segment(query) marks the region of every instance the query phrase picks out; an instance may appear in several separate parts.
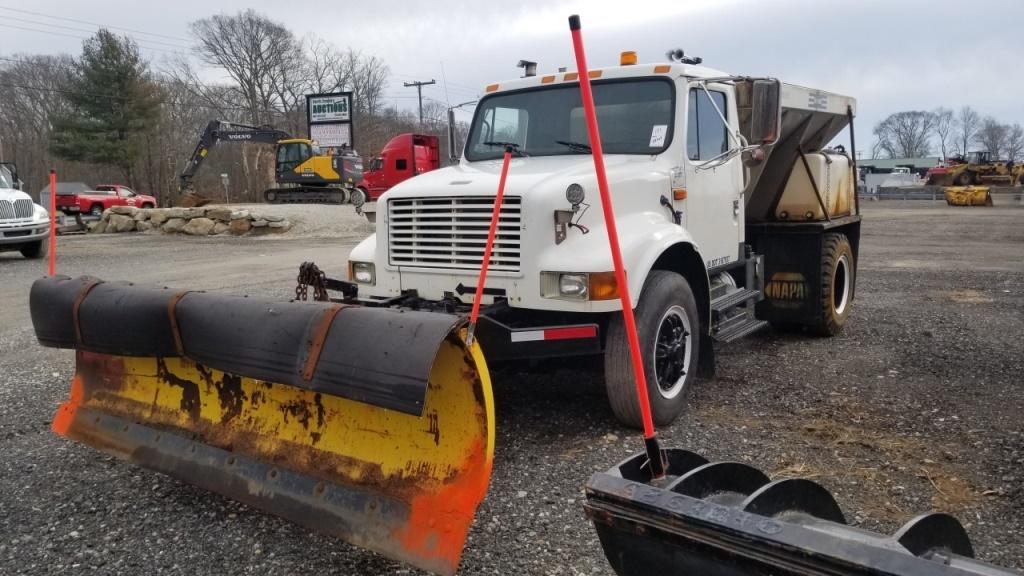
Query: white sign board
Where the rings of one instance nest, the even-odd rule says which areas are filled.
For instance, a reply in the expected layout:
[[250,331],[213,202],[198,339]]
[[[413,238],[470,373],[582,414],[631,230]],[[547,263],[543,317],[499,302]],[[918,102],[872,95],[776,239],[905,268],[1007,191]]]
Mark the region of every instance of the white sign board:
[[309,119],[310,123],[330,122],[346,122],[351,120],[351,105],[350,96],[346,94],[343,95],[313,96],[308,99],[309,113]]
[[335,148],[352,145],[351,132],[351,124],[312,124],[309,126],[310,132],[310,138],[324,148]]

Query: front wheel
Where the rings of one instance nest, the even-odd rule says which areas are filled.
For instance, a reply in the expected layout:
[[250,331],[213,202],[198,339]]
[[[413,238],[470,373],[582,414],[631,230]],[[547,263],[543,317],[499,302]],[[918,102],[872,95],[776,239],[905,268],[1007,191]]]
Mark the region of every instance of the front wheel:
[[[653,419],[657,426],[669,425],[685,410],[687,393],[696,377],[701,328],[695,298],[686,279],[674,272],[656,270],[651,272],[642,291],[635,315]],[[604,357],[606,390],[612,410],[618,420],[628,426],[639,428],[643,426],[625,327],[621,314],[615,313],[609,323]]]
[[23,257],[30,259],[40,259],[45,257],[48,252],[48,240],[41,240],[27,244],[21,246],[20,251]]

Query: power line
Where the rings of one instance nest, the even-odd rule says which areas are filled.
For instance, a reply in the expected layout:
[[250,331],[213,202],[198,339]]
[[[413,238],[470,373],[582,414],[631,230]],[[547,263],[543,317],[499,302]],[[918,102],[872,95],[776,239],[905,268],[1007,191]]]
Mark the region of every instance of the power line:
[[[94,29],[90,29],[61,25],[15,17],[7,16],[3,16],[4,21],[11,20],[30,24],[40,26],[63,29],[94,34],[105,27]],[[189,49],[189,47],[178,44],[156,40],[146,39],[145,42],[153,44],[159,44],[169,46],[176,48]],[[140,40],[132,36],[127,35],[138,42]]]
[[[11,28],[26,31],[61,36],[85,40],[89,39],[92,36],[84,36],[61,32],[42,30],[9,24],[4,23],[0,23],[0,27]],[[139,47],[143,49],[163,52],[187,56],[187,53],[168,49],[146,46],[136,39],[132,39],[138,43]]]
[[0,10],[4,10],[59,20],[91,25],[100,27],[120,30],[175,40],[179,40],[191,43],[190,39],[177,36],[168,35],[122,27],[97,23],[88,21],[36,12],[17,8],[12,8],[4,6],[0,6]]

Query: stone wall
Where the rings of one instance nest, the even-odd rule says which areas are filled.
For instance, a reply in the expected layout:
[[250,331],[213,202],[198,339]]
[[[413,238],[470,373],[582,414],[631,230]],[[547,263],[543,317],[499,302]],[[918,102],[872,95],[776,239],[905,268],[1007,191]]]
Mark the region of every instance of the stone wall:
[[162,208],[144,209],[126,206],[117,206],[104,211],[101,220],[88,226],[90,233],[149,232],[178,233],[197,236],[218,235],[249,235],[286,232],[292,227],[292,223],[283,217],[270,215],[260,215],[247,209],[234,209],[222,206],[210,206],[186,208]]

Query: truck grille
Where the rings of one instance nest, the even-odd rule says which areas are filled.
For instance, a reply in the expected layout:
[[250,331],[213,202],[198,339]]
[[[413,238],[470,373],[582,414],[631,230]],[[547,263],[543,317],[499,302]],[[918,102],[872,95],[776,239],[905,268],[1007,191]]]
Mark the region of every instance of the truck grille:
[[13,202],[6,200],[0,200],[0,220],[7,219],[27,219],[33,217],[33,201],[25,199],[18,199]]
[[[391,199],[388,204],[388,234],[390,250],[389,259],[391,265],[449,269],[480,270],[493,206],[494,197],[450,197],[441,198]],[[490,265],[491,270],[517,272],[520,268],[521,216],[521,197],[504,197]]]

